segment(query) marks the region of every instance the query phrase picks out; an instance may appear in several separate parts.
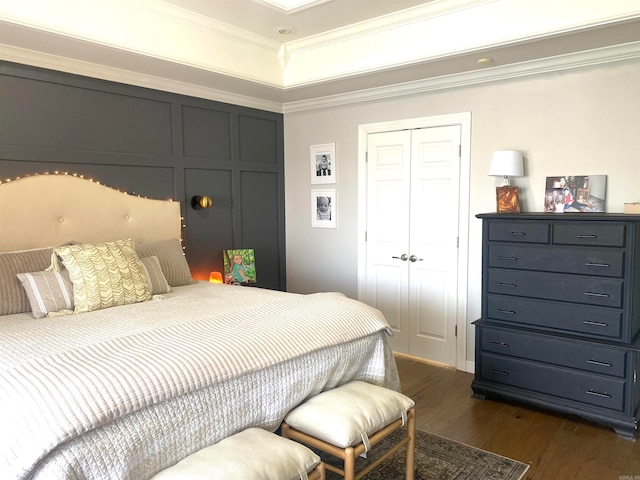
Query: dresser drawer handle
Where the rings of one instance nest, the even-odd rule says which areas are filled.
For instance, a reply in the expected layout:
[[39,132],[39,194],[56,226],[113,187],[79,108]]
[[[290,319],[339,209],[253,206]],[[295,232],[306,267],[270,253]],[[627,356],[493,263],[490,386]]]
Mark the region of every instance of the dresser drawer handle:
[[584,292],[585,297],[586,296],[599,297],[603,298],[607,298],[611,295],[608,294],[591,292],[590,292]]
[[590,359],[586,361],[588,362],[587,363],[594,365],[606,367],[611,367],[612,365],[611,363],[598,361]]
[[608,324],[603,322],[599,322],[589,321],[583,320],[582,323],[586,325],[593,326],[604,327],[608,327]]
[[505,371],[495,370],[497,369],[491,369],[491,371],[492,373],[504,376],[509,376],[509,373]]
[[514,288],[518,286],[516,284],[508,283],[496,282],[496,284],[495,285],[499,287],[505,287]]
[[586,394],[603,398],[611,398],[611,395],[610,395],[606,393],[597,392],[593,390],[589,389],[591,390],[586,391]]
[[582,239],[596,239],[597,237],[597,235],[591,234],[579,234],[578,233],[577,238]]
[[491,341],[490,343],[493,345],[499,346],[504,348],[508,348],[510,347],[509,344],[502,342]]
[[516,315],[516,312],[511,310],[500,309],[496,309],[496,312],[504,314],[515,315]]
[[515,261],[517,260],[517,257],[511,256],[498,256],[497,258],[500,260],[504,260]]
[[610,264],[602,263],[592,263],[588,262],[584,264],[584,265],[588,267],[601,267],[610,268],[611,266]]
[[526,236],[526,233],[524,232],[510,231],[512,232],[508,232],[509,235],[518,236]]

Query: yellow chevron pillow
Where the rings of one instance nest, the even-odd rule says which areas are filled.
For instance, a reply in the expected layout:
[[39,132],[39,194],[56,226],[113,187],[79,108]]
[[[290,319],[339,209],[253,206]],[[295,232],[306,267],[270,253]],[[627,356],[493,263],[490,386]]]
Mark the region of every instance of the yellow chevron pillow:
[[74,286],[74,312],[79,313],[150,300],[151,295],[143,267],[136,253],[133,240],[128,239],[101,243],[88,243],[54,248],[54,257],[57,256],[69,273],[69,277]]

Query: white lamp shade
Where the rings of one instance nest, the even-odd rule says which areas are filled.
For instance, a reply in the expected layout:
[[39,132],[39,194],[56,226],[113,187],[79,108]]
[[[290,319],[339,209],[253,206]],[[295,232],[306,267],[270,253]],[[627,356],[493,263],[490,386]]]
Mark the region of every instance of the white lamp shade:
[[499,150],[493,152],[492,158],[489,171],[490,176],[513,177],[524,176],[523,160],[523,156],[522,152],[511,150]]

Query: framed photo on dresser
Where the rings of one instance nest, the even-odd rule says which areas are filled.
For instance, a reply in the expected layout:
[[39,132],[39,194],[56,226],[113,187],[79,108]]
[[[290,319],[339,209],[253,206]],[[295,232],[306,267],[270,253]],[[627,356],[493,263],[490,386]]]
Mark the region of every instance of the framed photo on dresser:
[[544,213],[550,213],[605,212],[606,186],[606,175],[591,175],[571,176],[562,176],[546,177]]

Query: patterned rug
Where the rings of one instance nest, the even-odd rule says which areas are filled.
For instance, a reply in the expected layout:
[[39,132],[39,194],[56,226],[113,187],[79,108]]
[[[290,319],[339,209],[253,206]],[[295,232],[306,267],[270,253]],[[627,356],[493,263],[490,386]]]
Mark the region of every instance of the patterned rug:
[[[416,430],[415,457],[416,471],[415,480],[520,480],[530,466],[510,459],[425,432]],[[363,478],[367,480],[405,480],[405,449],[403,448],[393,456]],[[386,451],[386,445],[390,445],[403,435],[403,431],[398,431],[374,447],[368,454],[368,459],[358,458],[356,462],[356,471],[360,470],[379,455],[380,451]],[[333,457],[321,453],[324,462],[340,465],[339,461]],[[327,480],[335,480],[342,479],[339,475],[327,471]]]

